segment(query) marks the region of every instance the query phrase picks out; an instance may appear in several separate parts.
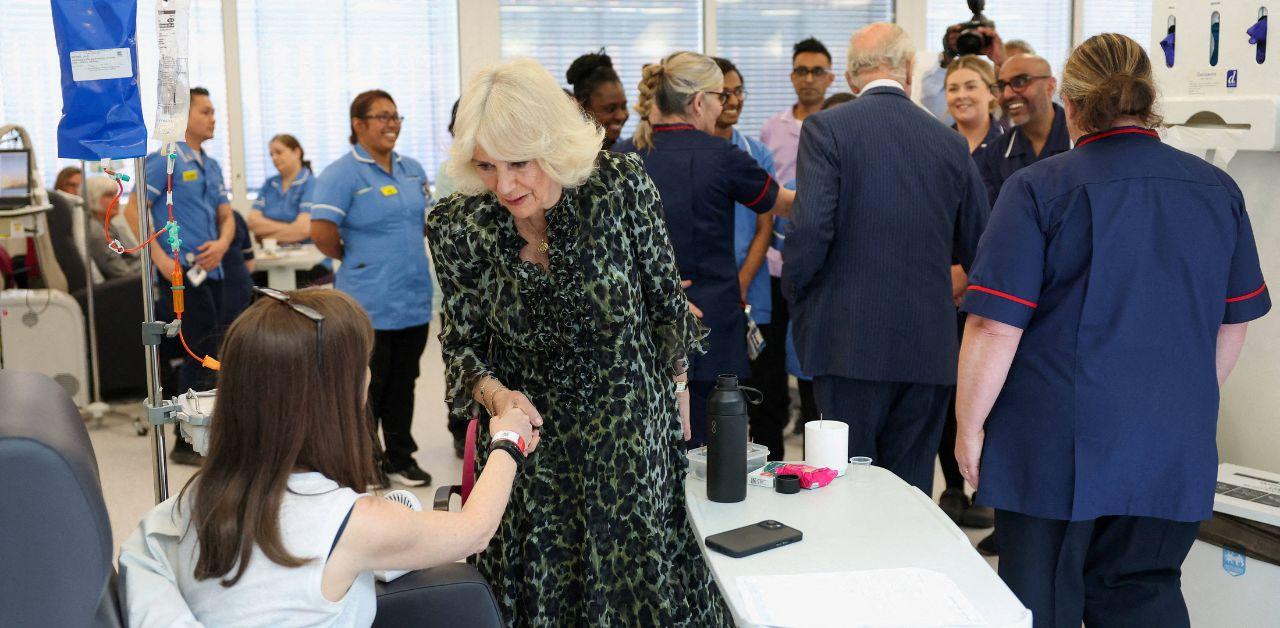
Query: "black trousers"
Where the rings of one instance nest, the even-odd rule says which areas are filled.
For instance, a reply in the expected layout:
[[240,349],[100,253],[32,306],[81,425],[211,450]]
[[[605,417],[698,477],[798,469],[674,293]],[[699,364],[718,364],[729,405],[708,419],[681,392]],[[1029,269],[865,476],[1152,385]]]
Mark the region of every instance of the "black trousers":
[[[784,432],[789,421],[791,402],[786,365],[785,339],[786,335],[786,320],[777,323],[776,312],[770,324],[759,326],[766,343],[758,357],[751,362],[751,378],[743,384],[761,391],[763,399],[760,405],[748,405],[750,437],[752,441],[769,448],[768,460],[783,460]],[[782,295],[775,295],[776,300]]]
[[369,404],[375,421],[381,425],[386,455],[386,465],[389,470],[398,470],[415,464],[411,454],[418,449],[411,433],[415,394],[415,385],[419,372],[419,364],[429,336],[429,323],[418,326],[395,330],[375,330],[375,340],[370,367]]
[[[193,286],[187,283],[184,288],[184,312],[181,326],[182,334],[191,350],[202,358],[207,355],[216,358],[224,329],[221,323],[223,319],[223,281],[207,279],[198,286]],[[160,353],[166,360],[181,358],[182,362],[179,368],[178,389],[165,391],[167,395],[184,393],[189,389],[200,391],[215,388],[216,373],[205,368],[196,360],[186,353],[179,338],[164,338],[161,344]],[[174,319],[172,292],[168,281],[159,281],[155,288],[159,293],[155,311],[157,319],[166,322]]]
[[[956,413],[955,394],[949,404],[938,449],[938,456],[945,483],[946,489],[963,489],[964,483],[955,454],[955,446],[958,429]],[[962,312],[957,311],[958,336],[962,339],[967,316]]]
[[1199,522],[1181,522],[1147,517],[1113,516],[1078,522],[1040,518],[1009,511],[996,510],[996,540],[1001,552],[998,573],[1023,604],[1032,611],[1035,628],[1078,628],[1082,621],[1090,628],[1157,626],[1164,628],[1190,627],[1189,617],[1180,588],[1180,568],[1197,536]]
[[849,456],[870,456],[876,465],[887,469],[928,495],[932,494],[934,463],[948,401],[953,396],[954,386],[893,382],[879,382],[831,376],[821,376],[813,379],[817,401],[827,420],[838,420],[849,424]]

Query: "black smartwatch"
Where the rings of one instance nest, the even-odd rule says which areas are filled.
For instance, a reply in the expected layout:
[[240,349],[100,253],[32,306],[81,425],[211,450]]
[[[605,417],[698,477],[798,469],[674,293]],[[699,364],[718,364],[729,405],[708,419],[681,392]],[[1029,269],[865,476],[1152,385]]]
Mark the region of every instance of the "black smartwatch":
[[491,454],[496,450],[502,450],[508,453],[517,464],[517,470],[522,469],[526,461],[526,457],[520,450],[517,444],[505,439],[497,439],[490,444],[489,453]]

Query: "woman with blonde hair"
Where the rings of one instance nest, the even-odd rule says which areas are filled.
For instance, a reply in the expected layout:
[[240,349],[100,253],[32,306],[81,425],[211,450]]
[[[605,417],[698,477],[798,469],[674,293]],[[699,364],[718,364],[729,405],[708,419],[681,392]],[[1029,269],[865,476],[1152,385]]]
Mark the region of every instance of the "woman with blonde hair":
[[661,196],[667,230],[671,233],[679,273],[702,322],[710,328],[707,354],[694,358],[689,366],[691,431],[685,436],[692,448],[705,443],[707,401],[719,373],[735,373],[742,379],[750,376],[747,335],[748,315],[744,311],[733,244],[735,202],[759,214],[771,211],[788,216],[795,192],[781,187],[751,156],[728,141],[714,135],[715,124],[729,95],[724,92],[724,76],[712,57],[688,51],[675,53],[644,68],[636,111],[642,116],[636,135],[615,145],[614,151],[639,153]]
[[960,132],[968,141],[971,154],[984,147],[991,141],[1003,135],[1005,129],[994,115],[998,107],[994,86],[996,79],[995,72],[991,63],[975,55],[966,55],[953,60],[947,67],[944,86],[948,111],[955,121],[953,128]]
[[1120,34],[1101,34],[1075,48],[1062,72],[1061,95],[1075,148],[1018,170],[1004,185],[978,249],[963,310],[969,314],[959,363],[956,452],[962,474],[978,492],[978,502],[995,508],[999,574],[1033,615],[1036,627],[1123,626],[1189,627],[1188,612],[1180,590],[1180,569],[1203,521],[1212,515],[1217,471],[1215,434],[1220,390],[1238,358],[1248,322],[1266,314],[1271,304],[1241,191],[1227,174],[1199,158],[1163,144],[1155,130],[1157,94],[1149,58],[1137,42]]
[[428,235],[443,295],[441,341],[451,418],[464,420],[478,411],[491,415],[515,408],[545,420],[539,434],[546,444],[514,485],[512,501],[497,535],[475,562],[494,588],[508,622],[516,626],[707,626],[724,624],[726,615],[686,516],[682,483],[685,465],[682,431],[689,407],[680,403],[686,355],[701,350],[704,334],[681,288],[657,190],[637,157],[599,151],[604,133],[535,61],[518,58],[478,72],[461,97],[448,169],[460,192],[440,201],[428,219]]

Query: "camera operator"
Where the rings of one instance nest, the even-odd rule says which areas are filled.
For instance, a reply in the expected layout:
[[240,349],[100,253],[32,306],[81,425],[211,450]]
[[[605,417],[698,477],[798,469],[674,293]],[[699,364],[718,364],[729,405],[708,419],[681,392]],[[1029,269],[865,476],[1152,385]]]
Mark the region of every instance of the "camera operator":
[[954,120],[947,110],[945,87],[946,69],[955,58],[969,53],[984,56],[991,60],[997,73],[1007,58],[1015,54],[1027,53],[1034,54],[1024,42],[1016,42],[1028,49],[1009,52],[991,20],[981,13],[985,5],[985,0],[969,0],[968,4],[973,14],[970,20],[949,26],[943,37],[943,50],[939,55],[937,65],[927,70],[921,78],[921,100],[926,108],[945,124],[952,125]]

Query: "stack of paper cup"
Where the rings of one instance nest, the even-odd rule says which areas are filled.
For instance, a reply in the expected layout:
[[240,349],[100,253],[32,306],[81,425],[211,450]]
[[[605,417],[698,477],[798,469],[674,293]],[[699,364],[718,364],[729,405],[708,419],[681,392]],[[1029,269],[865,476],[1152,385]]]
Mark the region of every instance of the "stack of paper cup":
[[834,469],[840,477],[845,474],[848,461],[848,425],[840,421],[820,420],[805,423],[805,463],[813,467]]

